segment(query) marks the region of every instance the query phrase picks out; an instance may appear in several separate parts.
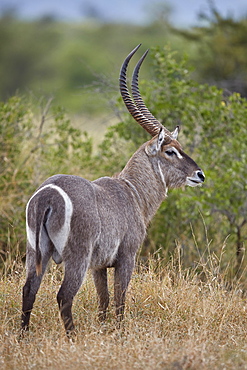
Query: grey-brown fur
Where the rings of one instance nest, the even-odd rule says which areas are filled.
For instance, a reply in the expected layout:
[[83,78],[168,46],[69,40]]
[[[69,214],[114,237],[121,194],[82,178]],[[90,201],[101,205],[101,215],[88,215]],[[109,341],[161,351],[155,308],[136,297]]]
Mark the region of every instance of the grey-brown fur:
[[[27,233],[28,237],[26,265],[27,269],[27,279],[23,289],[22,326],[23,331],[28,329],[31,310],[44,273],[48,262],[52,256],[56,263],[64,262],[64,279],[57,296],[58,304],[67,334],[74,331],[71,309],[73,299],[79,289],[86,274],[88,268],[92,269],[95,284],[99,299],[99,319],[105,319],[109,298],[107,283],[107,268],[113,267],[115,271],[114,295],[116,307],[116,313],[119,320],[123,318],[126,291],[134,268],[136,254],[145,237],[146,228],[166,195],[168,189],[186,185],[196,186],[204,181],[203,173],[192,159],[184,153],[176,138],[177,130],[168,134],[161,124],[160,132],[157,136],[157,126],[151,140],[143,144],[131,158],[123,170],[115,178],[104,177],[91,182],[80,177],[65,175],[55,175],[46,180],[36,191],[27,206]],[[145,114],[140,112],[140,116]]]

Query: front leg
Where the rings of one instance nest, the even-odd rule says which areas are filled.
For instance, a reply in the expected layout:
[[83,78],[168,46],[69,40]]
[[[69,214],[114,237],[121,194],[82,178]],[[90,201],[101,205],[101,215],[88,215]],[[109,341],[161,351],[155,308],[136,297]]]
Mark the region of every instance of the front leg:
[[109,296],[107,278],[107,268],[97,270],[93,270],[93,276],[95,285],[99,299],[99,320],[103,322],[106,318],[106,313],[109,303]]
[[122,258],[119,258],[118,262],[115,267],[114,284],[114,295],[116,307],[116,313],[117,319],[120,323],[122,321],[124,317],[125,301],[127,289],[130,281],[135,264],[135,258],[127,256],[128,257],[122,256]]

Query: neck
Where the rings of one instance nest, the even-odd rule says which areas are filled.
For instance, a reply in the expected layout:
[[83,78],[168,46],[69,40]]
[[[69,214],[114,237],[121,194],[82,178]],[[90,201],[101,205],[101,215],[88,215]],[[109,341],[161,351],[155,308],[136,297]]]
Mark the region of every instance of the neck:
[[145,151],[145,143],[130,159],[123,170],[119,173],[118,178],[124,180],[129,186],[138,203],[145,220],[145,224],[148,225],[162,202],[166,196],[167,192],[167,189],[164,176],[161,170],[159,163],[155,158],[149,158]]

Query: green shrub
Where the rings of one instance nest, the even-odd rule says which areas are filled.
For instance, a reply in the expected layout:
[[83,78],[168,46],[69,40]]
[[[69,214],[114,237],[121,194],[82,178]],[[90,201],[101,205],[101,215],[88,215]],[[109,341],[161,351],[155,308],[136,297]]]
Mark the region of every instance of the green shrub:
[[[162,205],[150,227],[147,242],[145,243],[146,253],[159,249],[168,253],[173,251],[177,240],[181,244],[185,262],[190,266],[198,257],[198,251],[206,260],[205,247],[208,243],[208,238],[212,239],[211,247],[216,255],[220,253],[222,245],[227,238],[226,258],[225,264],[237,253],[237,270],[242,262],[244,243],[246,239],[247,205],[246,197],[247,183],[246,158],[247,140],[247,117],[246,113],[247,101],[238,94],[225,95],[224,91],[215,87],[195,82],[191,77],[186,58],[178,62],[169,48],[157,48],[152,51],[155,78],[151,81],[142,81],[140,86],[144,100],[151,111],[168,129],[173,130],[178,123],[182,129],[179,139],[188,154],[192,156],[205,172],[206,176],[206,183],[200,188],[188,188],[184,191],[176,190],[169,192],[168,197]],[[130,148],[134,151],[148,136],[129,116],[109,131],[105,145],[110,153],[112,147],[117,145],[116,134],[119,138],[119,142],[126,141],[126,149]],[[125,152],[125,156],[129,156],[130,152]]]
[[40,120],[37,122],[37,114],[32,104],[25,99],[16,96],[11,98],[5,103],[0,103],[0,155],[1,159],[0,178],[0,250],[2,258],[5,259],[8,253],[15,254],[19,248],[22,254],[25,249],[25,205],[35,189],[48,177],[56,173],[68,173],[72,171],[75,174],[83,173],[88,174],[87,168],[89,167],[92,153],[92,142],[86,133],[82,134],[80,130],[74,128],[66,117],[64,112],[60,107],[50,108],[51,100],[43,107],[41,102],[41,111]]
[[[239,273],[243,261],[247,227],[247,203],[246,199],[247,181],[246,160],[247,132],[246,100],[238,94],[227,95],[217,87],[196,83],[192,78],[185,59],[177,62],[172,52],[167,48],[161,49],[157,48],[152,51],[153,62],[155,73],[153,81],[141,81],[140,87],[145,101],[152,112],[168,129],[173,130],[178,123],[181,127],[180,141],[186,152],[194,158],[206,174],[205,184],[200,188],[188,188],[184,191],[179,189],[171,191],[150,226],[147,239],[141,254],[145,255],[158,250],[164,255],[171,255],[177,243],[181,246],[180,250],[183,255],[183,262],[188,266],[193,266],[199,255],[202,263],[207,260],[209,245],[216,258],[221,258],[223,268],[233,259]],[[24,252],[25,205],[32,192],[49,176],[56,173],[67,173],[76,174],[91,179],[119,172],[139,145],[150,137],[128,114],[120,123],[110,127],[96,153],[92,155],[92,142],[88,135],[73,127],[61,108],[50,108],[50,101],[41,109],[42,113],[39,121],[30,103],[18,97],[13,97],[6,103],[2,103],[0,107],[1,133],[0,137],[1,151],[1,170],[0,189],[1,193],[0,240],[2,253],[5,257],[7,252],[15,253],[17,246]],[[120,99],[117,104],[119,109]]]

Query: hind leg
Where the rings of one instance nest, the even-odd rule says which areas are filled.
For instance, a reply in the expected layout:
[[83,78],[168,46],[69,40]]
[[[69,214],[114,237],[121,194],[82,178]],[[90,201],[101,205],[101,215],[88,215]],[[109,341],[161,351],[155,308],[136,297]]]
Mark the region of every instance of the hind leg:
[[74,334],[74,329],[75,329],[72,316],[72,306],[73,300],[81,285],[86,274],[88,267],[89,263],[86,258],[83,262],[80,258],[74,259],[75,256],[72,256],[69,260],[65,258],[65,270],[64,279],[59,291],[57,295],[57,300],[60,311],[61,317],[63,321],[67,336],[69,337]]
[[22,331],[26,331],[29,329],[29,325],[30,317],[33,306],[36,296],[38,290],[40,286],[42,278],[46,269],[47,264],[51,256],[51,248],[47,248],[44,255],[42,255],[42,270],[41,274],[37,277],[36,270],[36,253],[34,249],[28,243],[27,246],[26,265],[27,273],[27,277],[26,282],[23,288],[22,306],[22,310],[21,323]]
[[99,299],[99,320],[103,322],[106,318],[106,312],[109,302],[109,296],[107,280],[107,267],[103,269],[97,270],[93,270],[93,276],[95,285]]

